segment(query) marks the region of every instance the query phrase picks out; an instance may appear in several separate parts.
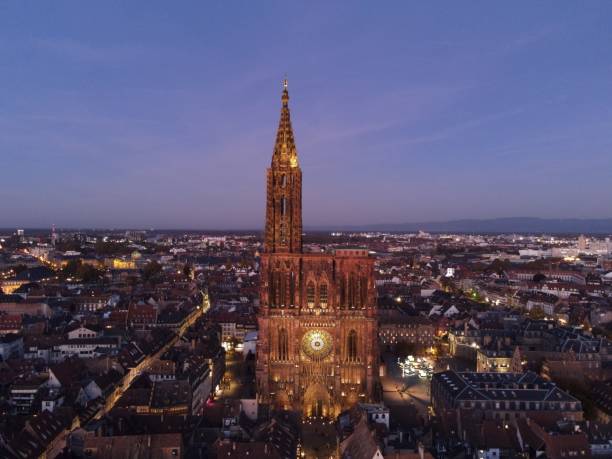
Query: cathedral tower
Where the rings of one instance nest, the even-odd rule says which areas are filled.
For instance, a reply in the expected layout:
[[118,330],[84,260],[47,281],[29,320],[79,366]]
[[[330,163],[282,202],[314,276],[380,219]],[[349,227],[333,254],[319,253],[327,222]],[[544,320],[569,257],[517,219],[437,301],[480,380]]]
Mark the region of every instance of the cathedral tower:
[[372,258],[367,249],[345,248],[322,253],[302,251],[302,211],[301,192],[302,177],[290,118],[288,88],[285,80],[282,96],[281,115],[271,165],[267,170],[267,200],[264,250],[261,259],[260,307],[258,318],[259,327],[256,374],[258,399],[277,408],[300,410],[305,417],[331,418],[354,403],[371,401],[377,398],[379,361],[375,289]]
[[288,87],[285,79],[282,100],[281,114],[271,165],[267,172],[267,195],[265,241],[265,250],[270,253],[277,252],[284,252],[297,253],[302,251],[302,228],[301,171],[290,118]]

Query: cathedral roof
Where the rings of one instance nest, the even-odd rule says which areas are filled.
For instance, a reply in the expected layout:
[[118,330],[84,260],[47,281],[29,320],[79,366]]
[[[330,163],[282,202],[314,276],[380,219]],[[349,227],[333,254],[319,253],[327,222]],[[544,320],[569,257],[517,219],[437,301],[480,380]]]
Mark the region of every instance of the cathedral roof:
[[272,162],[272,166],[298,167],[298,156],[293,133],[290,116],[290,112],[288,104],[289,101],[288,86],[287,80],[285,78],[283,86],[282,102],[281,113],[273,155]]

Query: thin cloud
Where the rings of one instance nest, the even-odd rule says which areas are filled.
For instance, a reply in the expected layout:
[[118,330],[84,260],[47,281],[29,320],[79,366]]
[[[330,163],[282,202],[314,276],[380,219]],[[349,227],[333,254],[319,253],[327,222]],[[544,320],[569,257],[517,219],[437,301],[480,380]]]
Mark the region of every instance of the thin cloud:
[[51,53],[61,57],[67,58],[81,62],[108,64],[153,57],[165,52],[157,47],[155,49],[132,44],[99,46],[84,42],[66,38],[38,38],[31,40],[29,44],[32,48]]
[[402,146],[437,142],[449,140],[466,131],[478,128],[488,123],[502,119],[519,115],[525,112],[526,108],[518,108],[514,109],[490,114],[484,116],[471,119],[437,131],[427,135],[412,137],[399,142],[395,142],[393,146]]
[[[363,121],[357,120],[350,125],[340,125],[336,122],[321,122],[325,129],[314,128],[311,132],[306,132],[307,135],[303,144],[308,147],[338,141],[358,140],[369,135],[382,133],[387,130],[399,128],[417,120],[422,120],[432,116],[432,114],[443,110],[456,102],[458,98],[477,86],[468,82],[463,84],[446,85],[415,86],[409,89],[389,91],[375,99],[362,103],[368,107],[367,116]],[[389,109],[394,106],[395,113],[393,117],[389,117]],[[406,101],[406,103],[398,105],[398,101]]]
[[513,52],[521,50],[546,40],[556,35],[560,32],[561,28],[558,24],[554,26],[548,26],[525,33],[518,36],[503,47],[502,51]]

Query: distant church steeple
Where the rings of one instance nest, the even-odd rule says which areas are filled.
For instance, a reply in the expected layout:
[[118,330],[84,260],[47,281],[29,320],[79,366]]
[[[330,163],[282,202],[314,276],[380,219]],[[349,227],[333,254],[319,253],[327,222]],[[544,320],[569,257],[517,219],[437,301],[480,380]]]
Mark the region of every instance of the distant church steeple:
[[265,247],[266,252],[301,252],[302,248],[301,181],[301,171],[298,160],[298,155],[291,123],[289,105],[288,83],[286,78],[283,82],[282,103],[279,124],[270,167],[267,171],[267,203],[266,214]]

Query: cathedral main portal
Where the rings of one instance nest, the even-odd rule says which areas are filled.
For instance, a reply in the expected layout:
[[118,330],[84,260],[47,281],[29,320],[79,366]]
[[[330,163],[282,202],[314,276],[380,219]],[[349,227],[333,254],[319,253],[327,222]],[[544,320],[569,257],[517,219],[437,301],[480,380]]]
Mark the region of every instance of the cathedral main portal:
[[323,384],[316,382],[310,384],[305,392],[303,399],[303,413],[307,418],[322,419],[326,419],[333,416],[335,410],[334,409],[329,392]]

